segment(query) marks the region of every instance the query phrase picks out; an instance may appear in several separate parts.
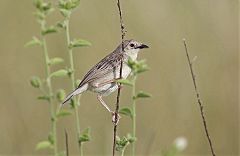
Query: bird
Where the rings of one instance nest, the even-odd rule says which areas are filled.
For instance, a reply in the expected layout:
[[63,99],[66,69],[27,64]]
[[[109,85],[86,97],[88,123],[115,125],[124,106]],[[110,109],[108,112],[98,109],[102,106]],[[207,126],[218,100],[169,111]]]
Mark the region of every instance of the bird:
[[[112,120],[114,120],[115,116],[115,112],[111,111],[107,104],[106,104],[102,98],[102,97],[107,96],[114,92],[115,91],[120,87],[116,81],[120,79],[125,79],[129,76],[131,72],[131,68],[129,67],[127,63],[130,58],[134,62],[137,58],[138,54],[140,50],[145,48],[149,48],[147,45],[137,41],[136,41],[132,39],[128,40],[125,40],[111,53],[105,57],[88,71],[86,75],[83,78],[77,88],[73,91],[63,100],[62,105],[63,105],[68,101],[74,96],[81,94],[86,91],[90,91],[95,93],[97,94],[97,98],[102,105],[113,115]],[[122,62],[122,75],[120,75],[121,60]]]

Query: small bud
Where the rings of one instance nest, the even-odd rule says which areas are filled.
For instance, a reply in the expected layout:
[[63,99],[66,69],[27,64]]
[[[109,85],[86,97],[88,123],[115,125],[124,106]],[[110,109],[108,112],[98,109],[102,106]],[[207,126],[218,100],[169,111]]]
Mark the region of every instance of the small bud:
[[30,83],[34,88],[39,88],[41,85],[41,81],[39,77],[35,76],[31,78]]
[[75,81],[75,85],[76,87],[79,86],[79,85],[81,81],[82,80],[78,79]]
[[65,99],[66,95],[65,90],[61,89],[59,90],[58,90],[56,95],[58,100],[61,102]]

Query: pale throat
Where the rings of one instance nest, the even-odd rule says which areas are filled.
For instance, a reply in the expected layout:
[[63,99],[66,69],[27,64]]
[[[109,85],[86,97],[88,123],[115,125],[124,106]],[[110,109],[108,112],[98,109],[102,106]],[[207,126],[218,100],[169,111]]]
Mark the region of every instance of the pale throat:
[[138,55],[139,49],[132,49],[134,50],[130,50],[126,51],[126,52],[129,58],[130,57],[134,62],[136,60]]

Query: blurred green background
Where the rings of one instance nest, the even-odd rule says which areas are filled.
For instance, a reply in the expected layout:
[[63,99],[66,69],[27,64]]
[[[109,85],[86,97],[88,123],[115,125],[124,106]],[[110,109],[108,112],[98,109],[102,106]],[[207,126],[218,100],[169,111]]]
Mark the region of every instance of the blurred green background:
[[[152,69],[138,78],[137,89],[148,91],[154,96],[150,99],[142,100],[137,103],[137,155],[159,155],[163,149],[169,148],[176,137],[183,136],[188,140],[188,146],[183,155],[191,156],[196,155],[206,156],[210,154],[195,96],[183,45],[181,40],[186,37],[191,57],[198,56],[194,65],[208,123],[210,133],[216,152],[218,156],[239,156],[239,142],[238,71],[238,53],[239,5],[237,0],[223,0],[219,1],[201,0],[122,0],[124,20],[127,30],[127,38],[133,38],[149,45],[151,48],[140,53],[140,58],[146,60]],[[32,75],[39,75],[44,78],[45,70],[43,64],[43,53],[40,47],[24,48],[24,44],[34,35],[38,36],[39,26],[32,14],[35,10],[31,0],[0,0],[0,74],[0,98],[1,102],[0,109],[0,155],[45,155],[49,151],[35,151],[36,143],[46,138],[50,129],[49,110],[49,104],[35,99],[40,93],[29,85],[29,80]],[[80,6],[72,15],[70,26],[72,38],[83,38],[92,42],[92,47],[74,49],[76,75],[80,80],[88,70],[98,61],[113,50],[120,42],[119,20],[115,1],[82,0]],[[110,115],[98,102],[95,95],[88,92],[82,96],[82,104],[80,108],[81,126],[85,128],[89,126],[92,130],[92,141],[84,145],[84,154],[89,155],[110,155],[112,146],[112,126]],[[64,32],[50,35],[47,38],[50,56],[59,56],[66,59],[65,65],[57,65],[56,69],[69,65]],[[69,131],[70,149],[71,154],[77,153],[77,146],[75,138],[75,120],[74,115],[63,119],[58,122],[58,128],[59,148],[64,149],[64,127]],[[120,122],[118,134],[122,136],[131,131],[130,121],[128,117],[123,117]],[[53,84],[55,89],[62,88],[71,91],[69,78],[55,78]],[[130,87],[124,87],[121,99],[121,106],[130,106]],[[60,13],[56,11],[47,19],[51,25],[62,18]],[[114,108],[116,93],[104,99]]]

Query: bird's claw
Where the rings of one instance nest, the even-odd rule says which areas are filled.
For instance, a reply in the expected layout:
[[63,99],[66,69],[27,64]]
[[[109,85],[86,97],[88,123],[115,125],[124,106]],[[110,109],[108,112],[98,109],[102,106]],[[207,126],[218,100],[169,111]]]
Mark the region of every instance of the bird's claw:
[[121,84],[118,84],[118,88],[121,89],[123,88]]
[[[112,121],[114,125],[117,125],[121,117],[118,113],[112,111],[111,113],[112,115]],[[116,115],[117,113],[117,117],[116,119]]]

